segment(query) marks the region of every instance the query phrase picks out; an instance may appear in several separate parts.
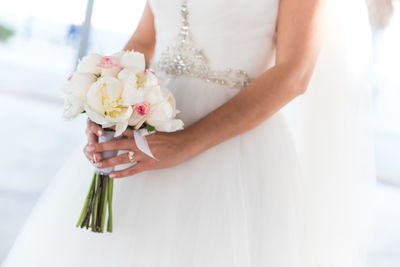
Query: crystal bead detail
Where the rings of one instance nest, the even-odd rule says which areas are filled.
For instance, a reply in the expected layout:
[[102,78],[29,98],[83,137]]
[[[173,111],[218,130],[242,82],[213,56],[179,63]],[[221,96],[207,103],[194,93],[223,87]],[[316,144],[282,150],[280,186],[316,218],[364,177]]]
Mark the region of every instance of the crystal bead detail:
[[196,47],[191,34],[188,19],[189,14],[187,6],[187,0],[184,0],[181,7],[182,24],[178,35],[170,46],[169,45],[162,54],[157,62],[152,62],[150,68],[157,72],[162,71],[169,75],[178,76],[186,76],[201,79],[208,83],[214,83],[234,88],[241,89],[247,85],[251,80],[246,72],[242,70],[236,70],[228,69],[221,71],[211,70],[208,65],[208,61],[202,50],[197,48]]

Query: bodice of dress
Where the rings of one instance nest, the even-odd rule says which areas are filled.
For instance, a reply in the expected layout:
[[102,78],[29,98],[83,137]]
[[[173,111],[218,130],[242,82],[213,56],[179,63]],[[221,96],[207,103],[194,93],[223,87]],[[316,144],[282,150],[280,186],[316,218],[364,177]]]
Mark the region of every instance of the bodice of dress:
[[[246,0],[173,0],[166,1],[160,0],[149,0],[154,16],[157,42],[152,65],[156,65],[161,59],[165,61],[165,55],[182,32],[182,26],[184,21],[185,7],[182,11],[182,3],[187,9],[187,20],[193,44],[194,51],[207,59],[198,61],[197,65],[196,76],[200,69],[204,68],[199,64],[206,64],[216,78],[217,82],[226,83],[239,77],[239,81],[244,85],[248,82],[246,78],[255,78],[266,69],[274,64],[276,23],[279,5],[279,0],[255,0],[250,2]],[[181,70],[178,64],[172,66],[168,71],[174,75],[178,75]],[[235,74],[233,79],[231,74],[225,80],[223,74],[232,70]],[[206,80],[210,79],[203,75]]]

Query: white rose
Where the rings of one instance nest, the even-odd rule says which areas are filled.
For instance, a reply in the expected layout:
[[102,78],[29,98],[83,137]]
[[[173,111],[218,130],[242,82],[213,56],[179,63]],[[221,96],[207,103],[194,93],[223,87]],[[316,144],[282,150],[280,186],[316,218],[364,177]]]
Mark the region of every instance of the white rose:
[[116,126],[115,136],[119,136],[128,127],[128,121],[131,116],[133,110],[130,104],[130,100],[125,98],[130,95],[124,94],[124,85],[116,78],[108,76],[107,77],[103,77],[97,80],[90,88],[87,95],[87,105],[85,105],[85,109],[90,119],[104,127],[108,127],[114,125]]
[[100,61],[103,56],[102,55],[93,53],[93,54],[83,57],[79,62],[77,67],[77,71],[79,72],[97,74],[95,75],[100,75],[101,71],[101,68],[98,67],[98,65]]
[[92,74],[86,73],[74,73],[70,80],[66,82],[62,88],[62,93],[64,97],[64,118],[71,119],[75,117],[84,111],[84,104],[86,101],[86,96],[89,89],[92,84],[96,81],[96,77]]

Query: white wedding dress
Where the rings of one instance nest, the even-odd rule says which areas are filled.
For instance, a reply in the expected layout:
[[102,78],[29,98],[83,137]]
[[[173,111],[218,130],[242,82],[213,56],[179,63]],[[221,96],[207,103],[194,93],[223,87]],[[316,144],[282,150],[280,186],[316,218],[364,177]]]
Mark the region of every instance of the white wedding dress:
[[[50,184],[31,214],[3,266],[8,267],[104,267],[108,266],[129,267],[355,267],[364,266],[368,224],[369,188],[374,184],[374,171],[368,115],[369,110],[368,61],[369,34],[365,8],[362,0],[342,1],[336,0],[330,14],[341,14],[328,27],[324,46],[307,93],[300,97],[283,112],[278,112],[257,127],[218,145],[177,166],[168,169],[149,171],[114,182],[114,233],[97,234],[75,227],[92,176],[93,168],[80,152],[73,155]],[[203,51],[211,70],[244,70],[254,79],[274,64],[276,28],[279,0],[188,0],[189,24],[195,46]],[[209,113],[232,97],[239,89],[183,75],[168,75],[160,73],[175,96],[180,117],[187,126]],[[154,14],[157,38],[154,62],[158,60],[177,35],[181,27],[181,0],[150,0]],[[210,125],[210,131],[217,130],[219,125]]]

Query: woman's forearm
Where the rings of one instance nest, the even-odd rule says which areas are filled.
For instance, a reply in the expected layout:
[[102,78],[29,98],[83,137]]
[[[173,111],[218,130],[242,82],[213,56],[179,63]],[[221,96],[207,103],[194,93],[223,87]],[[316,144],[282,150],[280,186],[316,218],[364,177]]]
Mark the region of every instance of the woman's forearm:
[[232,98],[218,108],[184,130],[189,143],[188,150],[189,157],[193,156],[203,151],[224,141],[251,129],[263,122],[297,96],[305,91],[308,82],[309,76],[300,74],[292,67],[284,65],[280,66],[276,66],[266,71]]
[[141,19],[135,31],[132,35],[127,44],[125,45],[124,50],[134,50],[143,53],[145,57],[146,61],[146,67],[148,67],[150,61],[153,56],[156,42],[156,38],[154,22],[154,16],[152,12],[151,8],[148,2],[147,2],[144,9]]
[[276,65],[265,72],[231,99],[206,116],[187,128],[183,133],[188,137],[187,141],[188,147],[187,152],[189,157],[197,154],[209,148],[255,127],[268,118],[297,96],[305,92],[321,49],[325,28],[325,18],[328,18],[330,1],[320,0],[281,0],[279,9],[276,39]]

